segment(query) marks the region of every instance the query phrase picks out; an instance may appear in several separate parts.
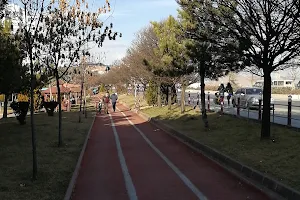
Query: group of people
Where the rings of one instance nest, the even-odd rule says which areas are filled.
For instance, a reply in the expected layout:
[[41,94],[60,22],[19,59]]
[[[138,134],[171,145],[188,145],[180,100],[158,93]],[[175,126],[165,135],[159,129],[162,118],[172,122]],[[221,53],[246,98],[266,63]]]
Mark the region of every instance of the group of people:
[[226,86],[226,88],[223,83],[221,84],[220,85],[218,89],[218,95],[217,93],[215,94],[218,99],[219,97],[219,101],[222,102],[224,101],[225,92],[229,93],[228,94],[227,98],[228,104],[229,106],[230,104],[230,100],[233,94],[233,89],[230,83],[228,82]]
[[116,109],[116,105],[118,98],[118,97],[116,93],[113,93],[111,96],[108,91],[99,101],[98,106],[98,111],[101,115],[102,108],[104,111],[104,113],[109,114],[108,109],[109,104],[111,101],[113,110],[114,113]]

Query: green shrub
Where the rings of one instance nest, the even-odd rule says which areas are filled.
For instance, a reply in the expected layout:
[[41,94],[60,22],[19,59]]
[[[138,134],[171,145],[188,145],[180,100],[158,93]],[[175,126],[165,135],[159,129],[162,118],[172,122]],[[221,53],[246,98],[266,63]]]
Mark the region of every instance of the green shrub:
[[106,92],[106,89],[104,84],[101,84],[99,88],[99,92],[101,93]]
[[52,101],[48,102],[44,102],[43,105],[45,108],[48,115],[49,116],[54,116],[54,111],[58,104],[58,102]]
[[13,109],[16,116],[16,118],[19,122],[22,125],[26,124],[26,118],[29,107],[29,102],[12,102],[10,105],[11,108]]
[[157,88],[156,84],[155,84],[152,82],[150,82],[149,85],[146,90],[146,100],[148,105],[156,105],[157,101]]

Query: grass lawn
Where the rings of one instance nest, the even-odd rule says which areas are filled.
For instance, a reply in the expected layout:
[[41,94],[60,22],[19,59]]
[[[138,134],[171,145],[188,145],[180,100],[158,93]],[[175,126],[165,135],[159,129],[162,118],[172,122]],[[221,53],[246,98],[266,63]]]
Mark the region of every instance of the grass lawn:
[[[294,130],[274,125],[271,128],[272,136],[275,140],[275,142],[269,141],[260,141],[260,124],[255,122],[244,119],[238,119],[230,116],[213,113],[209,113],[208,117],[209,121],[210,129],[206,130],[203,125],[199,113],[188,107],[186,114],[180,114],[180,108],[173,106],[171,111],[166,108],[168,107],[159,108],[155,107],[143,109],[143,112],[151,116],[161,120],[191,137],[230,156],[243,163],[271,176],[280,181],[292,187],[297,190],[300,190],[300,133]],[[125,103],[125,99],[121,99]]]
[[61,200],[64,196],[76,164],[83,144],[90,127],[93,120],[93,113],[89,112],[86,118],[82,117],[82,123],[78,123],[78,112],[63,112],[63,129],[62,133],[64,145],[59,148],[57,147],[58,139],[58,113],[55,113],[54,117],[48,117],[46,113],[40,113],[35,116],[37,139],[38,173],[38,181],[31,182],[32,170],[31,132],[30,125],[30,117],[28,116],[26,125],[21,126],[15,118],[1,119],[0,122],[0,173],[0,200]]
[[[121,94],[122,95],[118,95],[118,99],[123,102],[126,102],[126,105],[130,107],[130,108],[134,108],[135,106],[135,102],[136,102],[135,98],[131,95]],[[140,106],[141,108],[147,106],[147,104],[145,100],[140,97]]]

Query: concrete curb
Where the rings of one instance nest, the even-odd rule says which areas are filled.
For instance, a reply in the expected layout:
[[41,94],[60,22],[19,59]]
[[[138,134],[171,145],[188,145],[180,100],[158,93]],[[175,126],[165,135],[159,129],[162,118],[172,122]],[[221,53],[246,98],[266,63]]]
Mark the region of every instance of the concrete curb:
[[[167,133],[200,153],[220,166],[228,172],[239,179],[239,180],[248,184],[261,191],[268,196],[271,200],[281,200],[285,199],[292,200],[300,200],[300,192],[297,191],[281,183],[262,173],[235,160],[230,157],[225,155],[220,152],[197,141],[165,124],[157,120],[150,117],[146,114],[142,112],[138,111],[134,111],[141,117],[155,126],[163,130]],[[122,103],[126,108],[130,109],[126,104]]]
[[72,177],[70,181],[65,195],[64,200],[68,200],[72,199],[72,196],[73,192],[76,182],[76,181],[78,177],[80,168],[81,168],[81,164],[85,150],[86,150],[87,144],[90,137],[91,131],[95,121],[97,114],[97,112],[94,117],[93,121],[90,127],[89,131],[87,135],[84,143],[79,157],[74,171]]

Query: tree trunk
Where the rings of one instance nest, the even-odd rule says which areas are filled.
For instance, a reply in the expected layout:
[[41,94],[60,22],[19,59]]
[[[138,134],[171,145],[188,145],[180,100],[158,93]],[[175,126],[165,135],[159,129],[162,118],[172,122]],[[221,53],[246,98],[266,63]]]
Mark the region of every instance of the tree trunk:
[[204,83],[205,75],[205,65],[206,64],[202,63],[200,65],[200,75],[201,91],[201,106],[202,120],[206,129],[207,128],[209,127],[208,122],[206,109],[205,100],[205,81]]
[[8,94],[5,94],[4,97],[5,98],[4,101],[3,116],[3,118],[7,118],[8,112],[7,114],[8,108]]
[[181,113],[184,113],[185,111],[185,94],[186,86],[184,82],[185,81],[182,81],[181,86]]
[[177,103],[177,93],[175,85],[174,84],[171,88],[171,92],[172,104]]
[[31,78],[30,97],[30,108],[31,124],[32,142],[33,163],[33,174],[32,179],[35,180],[37,179],[37,160],[36,141],[36,134],[34,116],[34,97],[35,79],[34,68],[33,64],[32,53],[29,53],[30,57],[30,70]]
[[85,114],[85,87],[83,84],[83,97],[82,110],[82,114]]
[[58,108],[59,112],[59,118],[58,135],[58,146],[59,148],[62,144],[62,132],[61,134],[62,130],[62,115],[61,94],[59,82],[59,75],[57,70],[56,69],[55,75],[56,79],[57,93],[57,99],[59,110]]
[[81,123],[81,118],[82,104],[83,88],[83,80],[81,83],[80,99],[80,103],[79,116],[79,123]]
[[168,110],[171,110],[172,100],[172,90],[171,86],[168,86]]
[[85,117],[86,118],[87,118],[86,105],[86,89],[88,88],[84,87],[84,97],[83,110]]
[[269,139],[271,134],[270,133],[270,110],[271,88],[271,76],[269,72],[264,72],[264,77],[263,96],[263,111],[262,118],[261,135],[261,139]]
[[159,108],[163,107],[162,106],[162,102],[161,91],[161,84],[159,84],[157,88],[158,95],[157,96],[157,103]]

